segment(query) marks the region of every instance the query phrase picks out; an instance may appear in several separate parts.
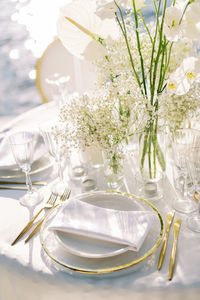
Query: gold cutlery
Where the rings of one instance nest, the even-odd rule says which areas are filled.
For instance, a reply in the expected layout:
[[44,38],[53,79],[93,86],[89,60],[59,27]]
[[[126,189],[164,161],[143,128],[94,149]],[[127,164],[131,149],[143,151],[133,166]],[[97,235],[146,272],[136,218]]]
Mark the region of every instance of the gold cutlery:
[[[57,204],[52,207],[53,208],[55,208],[60,205],[60,204],[68,199],[71,193],[71,191],[70,190],[66,188],[60,198]],[[37,233],[40,228],[46,217],[46,215],[45,215],[38,224],[35,228],[30,234],[25,241],[26,244],[32,237],[35,233]]]
[[25,186],[2,186],[1,184],[0,189],[9,190],[26,190],[27,192],[27,187]]
[[13,246],[29,229],[32,225],[36,219],[44,209],[52,208],[58,196],[57,194],[53,193],[52,192],[44,207],[42,207],[39,211],[33,218],[24,228],[17,237],[12,243],[11,245]]
[[172,211],[168,213],[166,217],[166,230],[164,238],[163,243],[160,254],[158,265],[158,270],[160,270],[162,265],[166,249],[168,238],[169,231],[174,217],[175,212],[173,211]]
[[195,191],[193,197],[193,198],[197,204],[199,201],[199,196],[198,192]]
[[175,260],[176,254],[177,244],[179,232],[181,223],[181,219],[178,219],[174,224],[174,238],[172,250],[171,254],[169,270],[169,275],[168,279],[171,280],[172,278],[174,267]]
[[[11,185],[9,184],[14,185],[12,184],[16,185],[14,184],[19,185],[23,185],[27,183],[23,182],[18,181],[20,182],[16,181],[0,181],[0,185],[5,185],[3,184],[7,185]],[[41,186],[45,185],[43,186],[47,185],[47,183],[43,181],[36,181],[31,183],[34,185],[43,185]]]

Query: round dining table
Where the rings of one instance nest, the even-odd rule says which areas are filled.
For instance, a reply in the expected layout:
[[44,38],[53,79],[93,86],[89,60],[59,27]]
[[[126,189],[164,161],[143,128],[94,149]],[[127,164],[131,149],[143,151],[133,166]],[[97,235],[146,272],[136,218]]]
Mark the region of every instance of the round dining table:
[[[19,198],[26,192],[21,190],[1,189],[0,194],[0,300],[50,300],[61,299],[74,300],[81,299],[94,300],[107,299],[111,300],[130,299],[146,299],[150,300],[163,299],[173,300],[184,299],[199,299],[200,291],[200,234],[190,231],[186,225],[187,215],[175,212],[174,220],[181,218],[182,222],[178,240],[176,260],[172,280],[168,280],[170,258],[173,241],[173,227],[171,227],[165,256],[161,270],[157,269],[161,245],[147,260],[133,268],[111,274],[103,274],[99,276],[68,272],[60,268],[49,258],[42,247],[39,232],[27,243],[23,243],[27,234],[11,247],[12,242],[27,223],[44,204],[43,202],[31,208],[23,206],[19,203]],[[0,124],[0,132],[2,137],[7,130],[17,127],[35,129],[42,121],[54,118],[59,110],[53,101],[39,106],[9,121]],[[177,197],[173,187],[170,170],[164,180],[164,194],[162,199],[152,203],[160,212],[165,222],[167,212],[172,211],[172,200]],[[47,182],[46,186],[40,188],[45,200],[50,192],[49,186],[56,176],[56,171],[53,164],[48,169],[32,176],[32,180],[43,180]],[[131,157],[126,167],[125,178],[125,192],[137,194],[137,186],[134,180],[134,161]],[[69,175],[67,184],[71,191],[71,197],[83,192],[79,181],[71,181]],[[106,187],[96,186],[99,190]]]

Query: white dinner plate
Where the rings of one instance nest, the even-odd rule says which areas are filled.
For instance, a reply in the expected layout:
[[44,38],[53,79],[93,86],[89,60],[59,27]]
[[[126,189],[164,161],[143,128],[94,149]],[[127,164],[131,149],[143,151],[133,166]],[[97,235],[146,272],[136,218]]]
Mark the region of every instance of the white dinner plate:
[[54,231],[54,233],[58,241],[61,245],[64,248],[70,253],[71,253],[78,256],[89,258],[102,258],[109,257],[121,254],[122,253],[129,250],[129,248],[130,247],[119,244],[96,239],[77,235],[69,233],[65,233],[60,231]]
[[[38,174],[49,169],[53,165],[52,161],[49,156],[50,155],[46,153],[46,155],[44,155],[37,160],[32,163],[30,175]],[[26,174],[19,169],[0,169],[0,179],[17,179],[24,178]]]
[[52,222],[58,211],[57,209],[51,211],[43,224],[41,231],[41,243],[45,252],[52,261],[56,263],[56,265],[70,272],[74,271],[83,274],[93,275],[96,274],[106,274],[122,270],[133,267],[144,261],[157,250],[163,236],[164,227],[164,223],[161,215],[155,207],[145,200],[130,194],[118,192],[105,192],[102,191],[98,192],[93,192],[76,196],[76,199],[90,203],[94,201],[96,206],[97,206],[119,210],[127,210],[131,211],[142,210],[153,212],[155,217],[148,234],[143,244],[138,252],[129,250],[127,249],[123,251],[124,246],[120,246],[117,250],[117,246],[113,249],[110,249],[110,253],[116,253],[118,250],[124,252],[120,254],[108,256],[100,258],[83,257],[79,255],[72,254],[68,247],[74,250],[80,249],[77,251],[92,252],[94,255],[97,248],[99,256],[99,249],[109,252],[108,247],[103,246],[99,247],[96,243],[91,245],[90,250],[86,250],[86,242],[84,239],[84,248],[82,247],[82,243],[80,239],[77,239],[76,244],[72,242],[72,238],[70,242],[63,238],[58,243],[58,236],[54,235],[54,231],[48,229]]

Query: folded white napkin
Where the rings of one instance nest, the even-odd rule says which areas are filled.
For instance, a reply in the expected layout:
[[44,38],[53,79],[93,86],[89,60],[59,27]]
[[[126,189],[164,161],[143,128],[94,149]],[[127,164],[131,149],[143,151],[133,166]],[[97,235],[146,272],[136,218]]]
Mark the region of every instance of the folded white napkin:
[[[18,168],[12,152],[11,147],[9,144],[8,137],[5,137],[1,143],[0,144],[0,169],[14,169]],[[46,150],[42,137],[38,133],[34,133],[36,134],[35,144],[34,145],[34,150],[33,161],[35,161],[45,154]]]
[[117,243],[124,245],[131,246],[131,249],[138,252],[147,235],[154,218],[155,217],[153,213],[146,211],[126,211],[116,210],[98,207],[75,199],[70,199],[60,210],[49,226],[49,230],[54,230],[76,234],[88,237],[102,240]]

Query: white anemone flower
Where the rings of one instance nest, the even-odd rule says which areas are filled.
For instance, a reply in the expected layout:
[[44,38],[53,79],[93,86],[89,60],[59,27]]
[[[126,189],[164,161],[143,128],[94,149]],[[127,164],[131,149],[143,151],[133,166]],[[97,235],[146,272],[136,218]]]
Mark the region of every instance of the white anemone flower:
[[[115,16],[115,12],[117,11],[117,7],[115,3],[116,1],[117,5],[118,5],[126,9],[133,9],[133,1],[131,0],[115,0],[117,1],[111,0],[97,0],[97,6],[96,13],[101,19],[112,18]],[[134,3],[135,1],[136,10],[139,10],[144,6],[144,2],[147,0],[135,0]]]
[[185,18],[184,35],[189,38],[191,39],[195,39],[199,40],[200,38],[200,1],[197,1],[197,0],[192,3],[191,4],[186,11]]
[[199,76],[200,68],[199,70],[200,63],[200,59],[199,59],[195,57],[189,57],[185,59],[184,59],[182,63],[178,69],[172,74],[171,75],[168,81],[167,88],[168,93],[171,94],[175,94],[180,96],[186,94],[190,89],[195,80],[197,80]]
[[165,17],[164,26],[164,34],[165,34],[167,39],[172,42],[177,42],[180,38],[182,34],[182,29],[183,27],[182,22],[180,25],[179,23],[181,19],[182,14],[182,10],[180,8],[173,6],[168,8],[167,8]]
[[[106,20],[101,20],[95,13],[96,7],[96,3],[92,0],[75,0],[61,8],[57,24],[57,28],[58,36],[65,48],[74,55],[82,59],[93,60],[105,56],[106,52],[105,48],[102,44],[104,39],[110,38],[115,39],[118,35],[118,28],[115,20],[108,19]],[[86,56],[86,49],[90,49]]]

